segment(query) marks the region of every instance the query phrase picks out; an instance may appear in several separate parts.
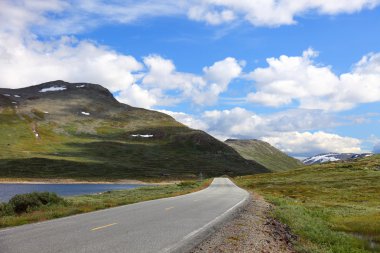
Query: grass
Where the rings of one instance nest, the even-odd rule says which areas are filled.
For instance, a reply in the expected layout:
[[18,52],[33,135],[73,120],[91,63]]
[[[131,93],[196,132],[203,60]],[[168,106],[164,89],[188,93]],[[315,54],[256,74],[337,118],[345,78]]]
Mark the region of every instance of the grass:
[[[38,178],[96,180],[137,179],[163,178],[161,180],[174,179],[196,179],[200,173],[208,177],[226,174],[232,176],[243,175],[268,171],[261,165],[244,159],[233,149],[212,137],[201,131],[193,130],[175,121],[170,117],[160,113],[137,108],[127,107],[116,102],[111,102],[95,92],[88,90],[89,94],[77,95],[68,95],[63,98],[48,99],[43,98],[30,100],[24,105],[20,104],[18,109],[7,107],[0,107],[0,170],[0,178]],[[155,138],[133,138],[131,134],[153,134]],[[85,117],[77,112],[90,110],[91,116]],[[38,131],[40,138],[35,138],[34,129]]]
[[232,140],[234,139],[224,142],[236,150],[240,155],[246,159],[255,161],[274,172],[284,171],[302,167],[302,163],[298,160],[294,158],[289,156],[267,143],[263,141],[257,140]]
[[296,245],[296,249],[300,252],[380,252],[380,246],[380,155],[349,162],[341,162],[310,166],[286,172],[240,177],[236,178],[236,183],[241,186],[258,192],[276,206],[273,216],[290,226],[292,230],[300,238]]
[[108,208],[140,202],[144,201],[176,196],[186,194],[206,188],[211,182],[211,180],[206,180],[201,182],[197,181],[188,181],[177,184],[157,186],[149,186],[128,190],[110,191],[100,194],[86,195],[64,198],[65,201],[55,204],[41,206],[31,209],[26,212],[19,214],[11,214],[0,216],[0,228],[15,226],[37,222],[93,211]]

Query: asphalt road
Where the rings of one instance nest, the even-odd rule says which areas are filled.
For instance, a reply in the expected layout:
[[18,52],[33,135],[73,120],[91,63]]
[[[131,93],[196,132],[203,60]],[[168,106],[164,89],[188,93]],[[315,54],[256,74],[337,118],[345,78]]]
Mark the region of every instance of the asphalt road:
[[138,203],[59,219],[7,229],[0,230],[0,253],[41,253],[66,252],[70,253],[97,252],[128,252],[132,253],[147,252],[185,252],[201,241],[206,236],[218,225],[233,214],[239,206],[243,205],[247,200],[249,195],[246,191],[234,185],[228,178],[216,178],[208,188],[201,191],[181,196]]

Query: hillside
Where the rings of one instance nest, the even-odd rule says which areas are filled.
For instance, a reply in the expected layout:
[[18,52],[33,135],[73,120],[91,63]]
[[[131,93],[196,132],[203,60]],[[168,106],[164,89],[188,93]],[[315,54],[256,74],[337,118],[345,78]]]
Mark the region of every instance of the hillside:
[[225,141],[225,143],[235,149],[240,155],[246,159],[258,162],[265,167],[272,171],[283,171],[293,169],[302,166],[302,163],[298,160],[289,156],[272,146],[268,143],[263,141],[252,139],[254,140],[241,140],[229,139]]
[[132,178],[139,179],[163,177],[197,177],[201,172],[204,176],[233,175],[242,175],[251,173],[268,172],[264,167],[252,161],[245,160],[233,149],[204,132],[191,129],[177,122],[171,117],[163,113],[132,107],[118,102],[108,90],[99,85],[84,83],[67,83],[60,80],[20,89],[0,89],[0,177],[7,178],[64,178],[87,179],[113,179]]
[[292,232],[299,236],[296,252],[380,252],[380,214],[379,210],[380,202],[380,155],[373,156],[351,161],[346,161],[306,166],[302,168],[285,172],[240,177],[235,180],[239,185],[260,193],[277,207],[273,212],[274,216],[290,226]]

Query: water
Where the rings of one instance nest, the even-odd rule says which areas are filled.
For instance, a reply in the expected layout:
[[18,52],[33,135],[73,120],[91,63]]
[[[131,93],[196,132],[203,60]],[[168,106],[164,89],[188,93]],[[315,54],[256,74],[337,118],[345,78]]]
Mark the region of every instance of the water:
[[380,244],[375,241],[373,236],[365,235],[358,233],[351,233],[351,234],[360,239],[366,241],[367,245],[367,249],[371,251],[372,252],[380,252]]
[[54,192],[61,196],[68,196],[98,193],[113,190],[119,190],[130,189],[143,186],[142,185],[132,184],[0,184],[0,202],[6,202],[15,195],[18,194],[28,193],[36,191],[42,192],[46,191],[50,192]]

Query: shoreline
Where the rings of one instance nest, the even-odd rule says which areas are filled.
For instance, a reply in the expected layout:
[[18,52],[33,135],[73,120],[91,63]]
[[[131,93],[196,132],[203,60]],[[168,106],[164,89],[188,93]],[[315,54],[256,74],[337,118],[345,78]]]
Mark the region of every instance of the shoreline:
[[152,182],[146,182],[138,180],[130,179],[124,179],[112,181],[88,181],[84,180],[66,179],[43,179],[39,178],[39,179],[9,178],[0,178],[0,184],[122,184],[145,185],[163,185],[172,184],[180,182],[181,181],[174,181]]

